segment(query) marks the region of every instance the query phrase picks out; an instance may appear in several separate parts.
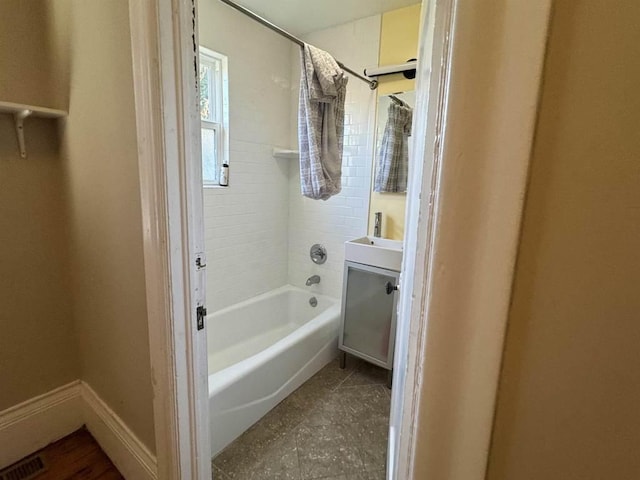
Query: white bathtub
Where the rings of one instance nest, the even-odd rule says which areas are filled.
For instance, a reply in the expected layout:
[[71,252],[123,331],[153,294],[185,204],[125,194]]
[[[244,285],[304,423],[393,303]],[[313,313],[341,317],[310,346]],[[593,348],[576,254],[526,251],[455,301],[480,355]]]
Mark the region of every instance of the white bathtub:
[[[307,291],[291,286],[285,286],[207,316],[207,326],[209,361],[209,397],[211,448],[212,457],[219,452],[336,356],[340,309],[339,302],[329,297],[311,294]],[[310,306],[309,300],[313,296],[319,301],[316,307]]]

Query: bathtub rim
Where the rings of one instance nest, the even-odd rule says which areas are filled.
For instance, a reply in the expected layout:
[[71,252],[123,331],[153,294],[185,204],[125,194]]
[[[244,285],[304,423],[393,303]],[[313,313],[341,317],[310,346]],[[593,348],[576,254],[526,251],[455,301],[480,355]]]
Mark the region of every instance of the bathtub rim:
[[339,299],[323,294],[308,291],[302,288],[290,284],[286,284],[276,288],[249,298],[240,302],[234,304],[208,314],[206,318],[208,324],[209,319],[229,312],[237,309],[241,306],[253,304],[265,299],[270,298],[289,291],[294,291],[310,295],[308,298],[315,297],[321,300],[328,300],[330,304],[341,301]]

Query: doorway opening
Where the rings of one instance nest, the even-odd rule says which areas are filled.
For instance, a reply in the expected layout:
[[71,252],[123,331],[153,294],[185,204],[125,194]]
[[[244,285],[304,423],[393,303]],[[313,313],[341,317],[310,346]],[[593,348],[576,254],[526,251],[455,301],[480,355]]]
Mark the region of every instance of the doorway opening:
[[[244,478],[265,473],[303,479],[356,474],[386,479],[399,281],[402,259],[412,120],[422,4],[413,0],[398,1],[386,8],[376,2],[353,12],[324,3],[300,1],[291,6],[227,0],[198,0],[198,19],[203,213],[206,278],[208,388],[211,455],[215,472],[221,477]],[[304,57],[306,43],[332,56],[348,79],[344,95],[343,127],[338,130],[341,146],[341,185],[327,199],[312,199],[306,186],[316,180],[305,166],[314,159],[299,147],[310,119],[305,118],[305,86],[312,82],[303,70],[311,64]],[[372,75],[378,70],[396,73]]]
[[[388,478],[409,478],[417,472],[442,472],[451,467],[449,460],[479,478],[486,462],[506,309],[531,140],[550,4],[519,3],[503,15],[498,5],[490,8],[445,1],[426,5],[422,13],[420,45],[416,110],[413,145],[416,162],[411,166],[404,247],[399,305],[402,321],[398,322],[389,437]],[[156,381],[154,405],[159,469],[161,478],[208,478],[211,474],[208,357],[205,334],[196,327],[203,323],[205,259],[204,224],[193,219],[203,218],[202,173],[199,136],[202,124],[193,79],[198,50],[195,1],[175,0],[175,9],[160,3],[157,11],[141,5],[131,9],[134,62],[141,70],[134,71],[141,163],[144,220],[150,225],[145,253],[148,301],[154,315],[150,315],[150,342]],[[486,294],[481,298],[452,287],[460,282],[433,281],[433,265],[450,264],[445,277],[474,278]],[[440,438],[440,449],[448,454],[428,459],[416,459],[414,452],[424,436]],[[481,171],[499,171],[515,180],[507,185],[498,176],[480,175],[463,162],[472,156]],[[154,59],[156,43],[161,56],[161,89],[151,61],[136,62],[138,54],[145,60]],[[452,182],[462,182],[477,195],[456,196]],[[466,230],[469,217],[478,219],[475,236],[454,236]],[[496,258],[483,240],[490,237],[504,247]],[[460,324],[473,326],[476,316],[491,328],[471,328],[460,337]],[[285,142],[276,153],[283,159],[295,155]],[[446,208],[466,209],[467,215],[444,216]],[[418,402],[430,402],[431,407],[417,418]],[[471,98],[464,92],[475,91],[479,77],[486,87]],[[517,89],[518,95],[494,97],[490,93]],[[455,69],[457,96],[451,93],[450,74]],[[518,46],[493,52],[497,41]],[[464,430],[466,443],[446,434]],[[456,375],[441,377],[438,373],[444,365]],[[305,279],[305,287],[317,287],[313,274]],[[458,45],[455,55],[451,43],[455,26]],[[428,347],[426,317],[438,327],[431,326]],[[447,235],[457,242],[445,245],[439,241]],[[464,375],[466,365],[474,365],[473,375]],[[464,294],[470,303],[450,301]],[[233,185],[232,157],[228,179]],[[473,254],[459,258],[461,248]],[[495,258],[489,267],[481,259]],[[441,200],[441,183],[448,185]],[[473,34],[481,30],[481,43]],[[458,313],[456,306],[470,307]]]

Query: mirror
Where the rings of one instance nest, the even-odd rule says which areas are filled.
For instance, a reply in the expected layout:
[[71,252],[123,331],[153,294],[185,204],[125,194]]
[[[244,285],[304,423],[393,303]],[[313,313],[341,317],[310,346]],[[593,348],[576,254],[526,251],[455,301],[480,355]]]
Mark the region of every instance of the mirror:
[[370,205],[369,212],[369,234],[373,234],[374,216],[376,212],[382,212],[382,237],[391,239],[402,240],[404,235],[404,220],[406,201],[406,179],[408,164],[412,112],[415,105],[415,90],[380,95],[378,99],[376,122],[376,143],[372,177]]

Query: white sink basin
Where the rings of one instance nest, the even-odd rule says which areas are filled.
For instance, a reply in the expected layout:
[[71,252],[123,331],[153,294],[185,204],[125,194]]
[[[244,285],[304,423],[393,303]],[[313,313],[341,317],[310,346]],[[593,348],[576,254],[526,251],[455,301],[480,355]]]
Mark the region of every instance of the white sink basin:
[[345,260],[400,272],[403,252],[401,241],[366,236],[345,242]]

